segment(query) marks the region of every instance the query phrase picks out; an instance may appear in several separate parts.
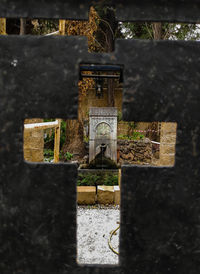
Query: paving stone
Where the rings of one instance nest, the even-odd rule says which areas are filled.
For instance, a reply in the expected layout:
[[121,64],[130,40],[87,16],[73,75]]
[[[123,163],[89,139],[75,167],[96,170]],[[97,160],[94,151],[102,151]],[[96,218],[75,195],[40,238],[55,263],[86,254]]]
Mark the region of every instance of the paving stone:
[[96,200],[96,187],[90,186],[78,186],[77,189],[77,200],[78,204],[85,205],[95,204]]
[[114,186],[114,204],[116,205],[120,205],[120,190],[119,186]]
[[114,187],[112,186],[98,186],[97,195],[97,200],[99,204],[113,204],[114,202]]

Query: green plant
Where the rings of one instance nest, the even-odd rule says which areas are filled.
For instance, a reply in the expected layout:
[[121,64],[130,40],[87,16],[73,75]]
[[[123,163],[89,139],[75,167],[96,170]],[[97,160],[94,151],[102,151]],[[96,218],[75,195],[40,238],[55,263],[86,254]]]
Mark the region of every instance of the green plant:
[[103,184],[107,186],[111,186],[118,185],[118,175],[108,174],[107,173],[104,179],[104,183]]
[[[66,136],[66,121],[62,120],[61,122],[60,137],[60,150],[62,147],[65,142]],[[50,147],[52,147],[53,149],[54,143],[54,139],[55,133],[54,129],[53,129],[51,134],[47,134],[45,138],[44,139],[44,144],[49,144],[50,142]],[[55,121],[55,119],[44,119],[44,122],[50,122]]]
[[44,149],[44,160],[47,162],[51,162],[54,158],[54,151],[50,149]]
[[126,135],[121,134],[116,138],[124,140],[130,138]]
[[62,120],[61,122],[61,126],[60,139],[60,149],[61,149],[65,142],[66,138],[66,121]]
[[122,135],[122,134],[118,136],[118,139],[127,140],[137,140],[144,139],[145,136],[142,134],[138,132],[135,131],[131,134],[133,135],[127,136],[129,135]]
[[72,159],[73,155],[72,153],[68,152],[67,151],[64,155],[65,160],[70,161]]
[[118,185],[118,175],[112,174],[99,174],[101,175],[93,174],[79,174],[77,184],[79,186],[91,186],[102,185],[111,186]]
[[133,135],[134,131],[134,130],[136,127],[136,126],[135,122],[128,122],[128,130],[129,136]]
[[84,136],[84,142],[88,143],[89,141],[89,137],[88,136]]
[[122,121],[122,112],[120,111],[118,111],[117,118],[118,123],[119,122]]
[[130,136],[130,140],[135,140],[144,139],[145,136],[142,134],[138,132],[134,131],[132,134],[132,136]]
[[100,179],[100,176],[92,174],[79,174],[79,177],[77,183],[78,186],[95,186]]
[[55,156],[54,155],[54,151],[50,149],[44,149],[44,156],[49,157]]

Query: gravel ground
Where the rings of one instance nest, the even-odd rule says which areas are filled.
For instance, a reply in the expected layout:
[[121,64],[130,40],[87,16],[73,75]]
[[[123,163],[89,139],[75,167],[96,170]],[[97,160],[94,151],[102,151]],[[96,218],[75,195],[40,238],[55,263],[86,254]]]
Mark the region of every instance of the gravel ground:
[[[105,207],[105,206],[90,207],[86,206],[78,206],[77,221],[78,226],[77,237],[78,258],[77,259],[79,264],[118,264],[118,255],[117,255],[111,251],[108,245],[108,241],[111,231],[116,229],[118,227],[120,219],[120,215],[119,206],[114,207],[114,206]],[[117,235],[113,235],[112,240],[112,245],[118,252],[119,240],[119,229]]]

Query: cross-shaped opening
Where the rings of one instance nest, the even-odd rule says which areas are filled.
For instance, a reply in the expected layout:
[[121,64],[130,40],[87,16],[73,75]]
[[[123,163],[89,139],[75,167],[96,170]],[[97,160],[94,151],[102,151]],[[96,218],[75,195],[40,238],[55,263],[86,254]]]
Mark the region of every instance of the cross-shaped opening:
[[[149,122],[127,122],[122,119],[122,90],[123,68],[119,66],[92,64],[80,64],[78,120],[46,119],[31,119],[25,121],[24,132],[24,159],[29,161],[64,162],[72,162],[77,164],[78,171],[77,192],[77,262],[81,264],[118,264],[119,247],[120,215],[121,165],[161,166],[173,166],[175,159],[176,123]],[[112,94],[109,96],[109,83],[112,79]]]
[[[91,68],[84,75],[84,66],[79,85],[82,90],[82,95],[79,94],[79,120],[74,120],[66,121],[59,119],[48,119],[46,122],[41,119],[32,119],[25,121],[24,142],[24,156],[26,160],[38,162],[45,161],[49,162],[70,161],[74,160],[83,167],[88,165],[93,166],[92,171],[95,166],[101,169],[105,169],[106,165],[102,160],[102,157],[108,158],[112,160],[111,165],[115,162],[118,168],[123,164],[163,166],[173,166],[175,157],[176,127],[176,123],[169,123],[155,122],[151,123],[134,121],[130,122],[123,121],[121,104],[122,98],[122,87],[119,82],[115,87],[116,82],[121,78],[121,71],[116,72],[112,67],[114,73],[102,78],[101,69],[99,69],[98,74],[91,73]],[[163,32],[164,25],[160,23],[119,23],[119,27],[116,30],[116,21],[113,26],[110,21],[105,20],[105,18],[97,18],[97,12],[92,8],[90,12],[90,19],[88,22],[57,20],[51,22],[51,26],[48,31],[44,30],[48,24],[47,22],[35,19],[30,21],[21,20],[21,27],[19,28],[19,21],[8,21],[7,29],[8,33],[17,33],[25,34],[26,31],[38,34],[54,35],[58,34],[79,35],[84,35],[88,37],[89,50],[101,52],[114,51],[114,38],[176,39],[181,38],[189,39],[193,37],[197,38],[199,25],[194,28],[190,28],[186,34],[183,34],[184,24],[172,24],[168,30]],[[120,171],[113,172],[108,168],[106,175],[99,174],[91,172],[93,174],[87,174],[84,168],[79,170],[78,187],[78,201],[80,204],[85,203],[90,206],[89,212],[92,212],[92,204],[102,200],[105,193],[106,195],[114,193],[111,199],[112,203],[119,204],[119,193]],[[90,136],[90,126],[97,117],[99,110],[106,107],[114,109],[107,112],[107,119],[105,113],[100,113],[98,123],[92,128],[94,131],[94,137]],[[109,121],[112,119],[117,119],[117,130],[115,130],[116,136],[117,146],[110,143],[111,136],[113,132],[112,126]],[[88,213],[88,220],[81,218],[86,207],[81,207],[79,213],[80,223],[79,227],[85,226],[87,234],[87,227],[91,217]],[[78,261],[81,263],[108,263],[105,260],[94,261],[94,258],[87,258],[81,255]],[[115,226],[119,221],[118,205],[117,209],[111,208],[114,212]],[[94,37],[96,30],[95,22],[96,20],[101,28]],[[83,245],[81,230],[78,246]],[[112,187],[116,184],[114,188],[104,188],[98,184],[108,185]],[[101,156],[101,162],[95,161],[97,155]],[[85,202],[87,195],[90,197],[90,202]],[[98,238],[98,231],[94,233],[94,238]],[[82,187],[90,187],[85,192]],[[15,31],[13,32],[12,24],[15,24]],[[93,246],[90,246],[90,251],[94,252]],[[77,253],[88,253],[83,250]],[[32,28],[27,28],[30,22]],[[115,259],[108,262],[118,262]],[[106,40],[101,42],[103,36]],[[99,207],[93,209],[98,211]],[[59,150],[59,140],[61,145]],[[45,148],[43,154],[43,145]],[[115,237],[115,231],[112,236]],[[85,247],[88,248],[88,242]],[[107,76],[115,76],[110,78]],[[115,111],[117,108],[117,116]]]
[[[80,121],[76,120],[61,120],[43,122],[42,120],[34,119],[26,120],[24,132],[24,156],[26,160],[30,161],[60,162],[64,161],[77,163],[78,167],[77,196],[77,223],[78,227],[77,234],[77,262],[83,264],[118,264],[119,247],[120,215],[121,165],[126,164],[130,165],[155,166],[173,166],[175,157],[176,127],[176,123],[144,123],[126,122],[118,118],[117,127],[117,147],[115,147],[117,158],[112,163],[111,167],[107,166],[107,159],[109,164],[110,158],[110,151],[104,153],[105,146],[99,145],[99,140],[105,143],[105,137],[110,136],[110,130],[109,125],[105,122],[100,122],[95,129],[95,137],[98,143],[94,154],[94,140],[90,138],[90,133],[86,130],[92,126],[93,112],[90,118],[87,125],[81,122],[83,135],[79,136],[80,132]],[[99,108],[93,108],[94,111],[99,111]],[[103,159],[98,160],[99,154]],[[59,140],[61,145],[59,150]]]

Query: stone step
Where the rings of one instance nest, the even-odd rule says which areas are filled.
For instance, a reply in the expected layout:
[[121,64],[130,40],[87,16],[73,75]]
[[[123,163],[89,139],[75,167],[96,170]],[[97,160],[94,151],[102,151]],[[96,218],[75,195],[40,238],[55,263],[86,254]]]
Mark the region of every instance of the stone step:
[[88,205],[95,204],[96,202],[96,187],[94,186],[78,186],[77,189],[77,203],[81,205]]
[[116,205],[120,205],[120,187],[118,186],[114,186],[114,204]]
[[106,186],[102,185],[97,187],[97,196],[96,193],[96,187],[94,186],[78,186],[77,189],[77,203],[80,205],[91,205],[96,203],[103,204],[112,204],[119,205],[120,203],[120,190],[119,186]]
[[114,204],[114,186],[107,186],[101,185],[103,186],[98,186],[97,189],[97,202],[100,204]]

